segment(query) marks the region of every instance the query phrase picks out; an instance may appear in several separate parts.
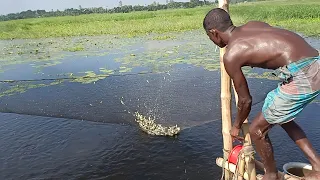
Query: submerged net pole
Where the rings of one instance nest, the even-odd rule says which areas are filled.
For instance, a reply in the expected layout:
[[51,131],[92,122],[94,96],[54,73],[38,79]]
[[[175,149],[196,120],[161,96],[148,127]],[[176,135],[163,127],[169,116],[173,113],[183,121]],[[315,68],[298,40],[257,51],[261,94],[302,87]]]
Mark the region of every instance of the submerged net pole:
[[[226,49],[224,48],[220,48],[220,56],[221,78],[221,94],[222,124],[223,145],[224,150],[223,155],[224,153],[224,159],[227,160],[230,152],[232,149],[232,139],[230,134],[231,126],[231,82],[230,78],[225,69],[223,61],[223,57],[225,53]],[[219,8],[221,8],[228,12],[229,12],[229,0],[219,0]],[[229,180],[232,178],[232,174],[229,170],[225,169],[224,168],[224,172],[225,180]]]

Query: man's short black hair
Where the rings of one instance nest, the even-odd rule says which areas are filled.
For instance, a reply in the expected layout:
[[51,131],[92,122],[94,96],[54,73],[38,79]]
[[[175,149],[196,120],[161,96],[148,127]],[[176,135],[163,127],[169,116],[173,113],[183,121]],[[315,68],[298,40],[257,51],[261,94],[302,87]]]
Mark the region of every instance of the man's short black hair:
[[215,8],[211,10],[210,10],[205,17],[203,22],[203,26],[204,28],[207,32],[212,29],[216,29],[223,32],[227,30],[230,26],[233,26],[233,23],[229,15],[224,9],[219,8]]

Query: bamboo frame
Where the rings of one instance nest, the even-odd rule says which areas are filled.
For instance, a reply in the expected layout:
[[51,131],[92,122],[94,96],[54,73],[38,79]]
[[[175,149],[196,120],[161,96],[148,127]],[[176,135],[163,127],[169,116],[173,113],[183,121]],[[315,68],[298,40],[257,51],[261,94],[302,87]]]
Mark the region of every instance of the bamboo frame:
[[[249,177],[250,180],[256,180],[256,170],[254,160],[254,158],[249,156],[246,156],[244,159],[245,163],[247,166],[247,173]],[[243,124],[242,127],[242,129],[245,141],[244,142],[244,146],[251,146],[252,144],[250,135],[249,130],[249,124],[248,119],[246,119]],[[236,104],[238,103],[238,95],[236,91],[233,83],[232,82],[233,87]],[[240,164],[239,169],[240,167],[240,172],[239,170],[240,174],[243,167],[244,168],[242,164]],[[240,163],[242,163],[241,160]]]
[[[221,77],[221,98],[222,118],[222,133],[223,137],[224,153],[224,158],[228,160],[229,154],[229,153],[232,149],[232,138],[230,134],[231,126],[231,103],[230,82],[230,78],[224,68],[223,59],[223,55],[225,51],[225,49],[221,49],[220,51]],[[225,170],[225,180],[229,180],[231,176],[228,170]]]
[[[254,161],[254,157],[248,156],[246,156],[245,159],[245,163],[247,166],[247,171],[250,180],[256,180],[256,169]],[[251,139],[249,132],[249,127],[248,120],[246,120],[243,125],[243,132],[245,136],[245,141],[244,145],[247,146],[252,146]]]
[[[220,48],[220,57],[221,77],[221,98],[222,118],[222,133],[223,137],[224,155],[224,159],[228,159],[229,155],[229,153],[232,149],[232,138],[230,134],[231,126],[231,83],[230,78],[226,71],[224,67],[223,58],[224,55],[226,50],[225,48]],[[219,8],[221,8],[229,12],[229,0],[219,0]],[[229,170],[225,169],[224,170],[225,180],[230,180],[232,176],[232,174]]]
[[237,170],[239,172],[235,172],[238,174],[234,174],[238,177],[237,180],[243,180],[245,172],[245,157],[243,153],[242,153],[239,160],[239,166]]
[[[225,69],[223,61],[223,57],[225,53],[226,49],[224,48],[220,48],[220,55],[221,77],[221,97],[222,119],[222,130],[224,149],[225,150],[224,155],[224,159],[228,159],[229,153],[233,149],[232,143],[232,139],[230,133],[231,128],[232,124],[231,115],[231,80]],[[245,164],[247,164],[247,168],[249,176],[250,176],[250,180],[256,180],[256,175],[255,166],[251,158],[252,157],[245,157],[240,159],[239,174],[243,177],[245,169]],[[250,135],[248,129],[248,120],[245,120],[243,127],[243,132],[245,136],[245,140],[246,144],[244,145],[251,145],[251,140]],[[219,0],[219,8],[221,8],[228,12],[229,12],[229,0]],[[226,168],[224,171],[225,176],[225,180],[229,180],[231,178],[231,174]],[[235,97],[237,103],[238,97],[236,91],[234,90]],[[242,177],[239,177],[239,180],[241,180]]]

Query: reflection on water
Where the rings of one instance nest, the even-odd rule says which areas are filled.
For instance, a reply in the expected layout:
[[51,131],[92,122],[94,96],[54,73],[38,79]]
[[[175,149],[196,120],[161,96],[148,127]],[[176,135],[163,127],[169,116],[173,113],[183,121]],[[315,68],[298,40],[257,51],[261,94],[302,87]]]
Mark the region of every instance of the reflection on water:
[[[0,179],[198,179],[218,179],[222,170],[215,165],[215,158],[222,155],[219,58],[210,41],[199,32],[183,38],[178,36],[173,40],[157,41],[146,39],[138,39],[122,42],[118,38],[109,49],[100,50],[100,55],[92,56],[97,49],[90,47],[88,52],[75,52],[63,59],[55,60],[54,53],[58,54],[58,49],[51,54],[52,60],[17,59],[16,63],[10,63],[13,56],[0,57],[4,65],[1,66],[1,80],[11,80],[0,84],[0,111],[5,113],[0,114],[0,163]],[[277,86],[277,81],[269,79],[269,72],[258,69],[244,68],[254,103],[250,120],[260,111],[266,93]],[[295,157],[295,161],[307,162],[302,154],[280,128],[276,127],[271,133],[271,139],[274,143],[278,168]],[[139,129],[132,114],[137,111],[144,115],[154,117],[157,123],[168,125],[177,125],[182,128],[178,137],[157,137],[148,135]],[[316,113],[320,106],[319,99],[307,107],[299,117],[298,121],[307,133],[316,148],[320,147],[317,128]],[[42,51],[50,52],[49,47]],[[81,38],[74,41],[79,44]],[[235,112],[235,107],[233,107],[233,117]]]

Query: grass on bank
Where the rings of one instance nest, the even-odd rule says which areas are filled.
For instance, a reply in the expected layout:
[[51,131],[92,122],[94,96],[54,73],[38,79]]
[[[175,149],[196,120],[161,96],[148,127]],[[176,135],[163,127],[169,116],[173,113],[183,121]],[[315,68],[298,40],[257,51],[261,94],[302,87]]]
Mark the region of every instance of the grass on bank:
[[[40,18],[19,20],[0,22],[0,39],[23,38],[63,37],[68,36],[98,35],[107,34],[126,36],[135,36],[153,33],[179,32],[198,29],[202,29],[202,22],[205,15],[212,7],[207,6],[190,9],[174,9],[151,12],[135,12],[124,14],[95,14],[75,16]],[[284,27],[304,34],[310,36],[320,36],[320,0],[275,0],[273,1],[266,1],[250,3],[243,3],[230,6],[230,13],[235,24],[239,25],[250,20],[258,20],[265,21],[273,25]]]

